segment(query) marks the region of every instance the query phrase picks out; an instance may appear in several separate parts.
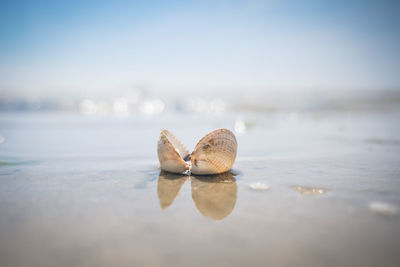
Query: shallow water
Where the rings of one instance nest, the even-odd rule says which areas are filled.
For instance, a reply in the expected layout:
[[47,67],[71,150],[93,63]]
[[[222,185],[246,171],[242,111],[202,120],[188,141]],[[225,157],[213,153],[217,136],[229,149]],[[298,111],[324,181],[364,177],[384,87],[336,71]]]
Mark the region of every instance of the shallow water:
[[[270,113],[179,114],[167,113],[156,116],[133,116],[125,118],[86,116],[61,113],[28,113],[0,114],[0,234],[0,266],[7,266],[246,266],[397,266],[400,262],[400,123],[400,111],[360,113],[349,112],[329,113]],[[168,128],[191,149],[204,134],[216,128],[225,127],[233,129],[235,125],[239,125],[237,136],[239,147],[238,156],[232,172],[214,177],[172,175],[158,170],[156,144],[160,129]]]

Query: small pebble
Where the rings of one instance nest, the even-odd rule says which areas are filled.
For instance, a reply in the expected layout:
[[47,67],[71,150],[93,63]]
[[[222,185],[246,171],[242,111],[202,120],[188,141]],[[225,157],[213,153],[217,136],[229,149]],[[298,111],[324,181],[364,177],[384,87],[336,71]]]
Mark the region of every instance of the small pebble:
[[325,193],[326,193],[327,190],[324,188],[311,187],[299,186],[294,186],[293,189],[298,192],[304,195],[321,195]]
[[258,182],[257,183],[253,183],[249,184],[249,188],[253,190],[261,191],[265,191],[269,189],[270,187],[266,184]]
[[398,211],[397,207],[391,204],[383,202],[371,202],[369,205],[369,207],[370,211],[384,215],[391,216],[396,215]]

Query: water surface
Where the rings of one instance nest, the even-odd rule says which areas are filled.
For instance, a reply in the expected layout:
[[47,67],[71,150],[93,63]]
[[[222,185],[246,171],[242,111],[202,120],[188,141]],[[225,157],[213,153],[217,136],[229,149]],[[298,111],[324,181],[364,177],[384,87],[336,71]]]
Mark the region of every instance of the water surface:
[[[0,266],[9,266],[269,266],[398,266],[400,259],[400,164],[400,113],[396,111],[379,112],[298,113],[198,114],[183,114],[165,113],[158,116],[132,116],[125,118],[101,116],[88,116],[60,113],[4,113],[0,115],[0,134],[3,138],[0,147]],[[232,172],[212,177],[174,175],[158,170],[156,144],[160,129],[168,128],[191,149],[202,136],[213,129],[223,127],[234,129],[238,122],[241,126],[236,131],[239,146],[238,157]]]

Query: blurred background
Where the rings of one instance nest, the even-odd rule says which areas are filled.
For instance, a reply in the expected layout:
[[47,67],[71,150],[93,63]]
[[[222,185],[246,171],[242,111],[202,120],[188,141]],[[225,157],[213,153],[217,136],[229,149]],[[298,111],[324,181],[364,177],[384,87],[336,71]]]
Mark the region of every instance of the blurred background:
[[380,108],[395,105],[399,103],[400,71],[400,4],[395,1],[164,1],[2,1],[0,11],[0,111],[57,111],[80,112],[87,114],[106,114],[127,115],[133,113],[159,113],[169,111],[217,111],[233,109],[275,110],[286,109],[296,110]]

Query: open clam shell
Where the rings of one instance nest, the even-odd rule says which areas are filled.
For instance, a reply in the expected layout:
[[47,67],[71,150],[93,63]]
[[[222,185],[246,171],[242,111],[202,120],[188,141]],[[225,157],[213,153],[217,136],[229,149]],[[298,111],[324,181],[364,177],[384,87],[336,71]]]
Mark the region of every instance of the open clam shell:
[[189,156],[189,152],[179,140],[169,131],[165,129],[161,131],[157,149],[159,161],[162,169],[169,172],[176,173],[183,173],[191,168],[185,161],[184,158],[187,158]]
[[165,171],[176,173],[182,173],[188,171],[188,170],[197,175],[208,175],[217,174],[229,171],[233,167],[237,152],[237,142],[233,133],[227,129],[218,129],[203,137],[198,143],[191,154],[175,136],[167,130],[161,130],[160,139],[158,143],[158,155],[161,167]]
[[219,174],[230,170],[234,163],[237,152],[237,142],[233,133],[227,129],[218,129],[203,137],[198,143],[190,156],[191,162],[191,171],[193,174],[202,175]]

